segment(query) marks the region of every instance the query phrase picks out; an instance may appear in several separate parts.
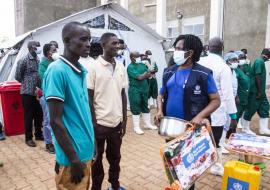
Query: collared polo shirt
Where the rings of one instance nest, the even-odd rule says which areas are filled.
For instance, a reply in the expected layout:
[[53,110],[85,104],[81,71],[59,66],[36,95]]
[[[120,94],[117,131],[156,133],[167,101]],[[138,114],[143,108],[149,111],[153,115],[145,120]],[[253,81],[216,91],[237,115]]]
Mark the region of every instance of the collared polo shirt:
[[[86,77],[87,71],[79,64],[78,68],[76,67],[63,57],[59,57],[61,58],[50,64],[44,76],[43,85],[43,90],[46,100],[55,99],[63,102],[64,104],[63,112],[62,116],[62,120],[65,127],[68,135],[77,154],[79,158],[82,162],[87,162],[93,158],[94,148],[94,133],[91,116],[89,105],[87,88],[86,83]],[[70,162],[60,146],[57,139],[52,134],[56,152],[56,160],[60,165],[69,166]]]
[[97,123],[102,126],[111,127],[115,127],[123,120],[122,101],[121,91],[127,86],[127,75],[125,69],[123,65],[117,62],[114,71],[112,65],[108,62],[103,59],[100,55],[93,64],[89,64],[88,69],[89,73],[87,77],[87,83],[89,89],[94,90],[94,103],[93,101]]

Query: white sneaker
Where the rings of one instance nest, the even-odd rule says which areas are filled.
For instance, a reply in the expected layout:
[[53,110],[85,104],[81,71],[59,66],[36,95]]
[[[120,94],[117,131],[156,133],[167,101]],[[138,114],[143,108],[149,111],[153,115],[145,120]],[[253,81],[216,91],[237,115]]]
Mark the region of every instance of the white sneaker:
[[223,145],[221,148],[222,154],[229,154],[229,152]]
[[224,170],[223,166],[219,163],[215,163],[210,169],[210,173],[214,175],[221,176],[223,176],[224,172]]

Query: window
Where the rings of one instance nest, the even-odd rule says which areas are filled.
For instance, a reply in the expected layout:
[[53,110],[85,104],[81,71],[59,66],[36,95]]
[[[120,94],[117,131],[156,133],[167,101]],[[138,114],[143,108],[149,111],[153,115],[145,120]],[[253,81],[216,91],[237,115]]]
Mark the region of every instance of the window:
[[183,34],[193,34],[201,38],[202,40],[204,36],[204,24],[196,24],[194,25],[189,25],[183,26]]
[[98,16],[85,22],[86,23],[83,23],[88,25],[88,27],[93,28],[104,28],[105,26],[105,18],[104,14],[99,16]]
[[178,27],[179,25],[178,20],[171,20],[173,21],[168,21],[167,24],[167,38],[171,38],[172,39],[176,38],[179,34]]
[[108,29],[115,30],[130,31],[135,31],[133,30],[124,24],[110,16],[108,16],[109,18],[109,24]]
[[204,41],[204,16],[201,16],[197,17],[187,18],[183,19],[182,26],[182,33],[185,34],[193,34],[201,38],[202,42]]
[[178,35],[178,28],[176,27],[168,27],[167,32],[167,37],[170,38],[176,38]]

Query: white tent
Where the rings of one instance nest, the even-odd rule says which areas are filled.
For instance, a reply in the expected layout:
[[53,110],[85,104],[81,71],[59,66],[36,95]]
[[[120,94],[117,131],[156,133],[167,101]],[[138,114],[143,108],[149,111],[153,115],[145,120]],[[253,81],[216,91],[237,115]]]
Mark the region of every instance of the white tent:
[[[0,68],[5,69],[4,72],[8,72],[7,78],[4,77],[4,80],[13,80],[16,68],[17,62],[21,57],[27,54],[27,45],[28,41],[33,40],[39,41],[42,46],[52,40],[58,41],[59,45],[60,54],[63,50],[63,45],[61,37],[61,31],[64,25],[72,21],[77,21],[82,23],[86,23],[90,28],[92,38],[93,37],[99,38],[104,32],[112,32],[125,41],[129,50],[131,51],[135,50],[143,53],[148,49],[152,51],[153,57],[157,62],[159,69],[159,71],[157,75],[159,86],[161,82],[162,71],[166,65],[165,59],[165,55],[162,44],[164,39],[144,23],[132,15],[125,9],[114,3],[104,5],[85,10],[54,22],[27,33],[12,40],[12,42],[0,45],[8,49],[7,45],[10,44],[14,46],[21,43],[20,49],[13,64],[8,63],[7,60],[13,60],[5,58],[1,60]],[[3,82],[3,77],[0,76]]]

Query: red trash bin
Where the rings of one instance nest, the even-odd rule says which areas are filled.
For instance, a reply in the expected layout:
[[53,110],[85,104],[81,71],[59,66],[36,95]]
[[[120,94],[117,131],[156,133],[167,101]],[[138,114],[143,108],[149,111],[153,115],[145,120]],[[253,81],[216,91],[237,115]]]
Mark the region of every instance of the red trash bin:
[[21,96],[20,95],[20,89],[21,85],[19,82],[15,81],[10,81],[6,82],[0,83],[0,95],[1,105],[3,117],[3,123],[5,131],[5,134],[8,136],[24,134],[24,113]]

